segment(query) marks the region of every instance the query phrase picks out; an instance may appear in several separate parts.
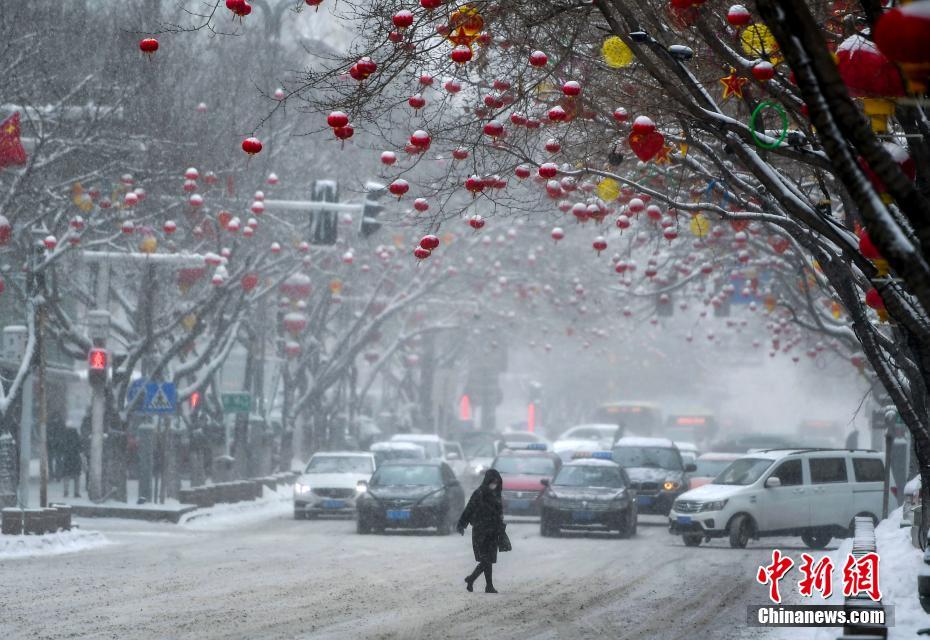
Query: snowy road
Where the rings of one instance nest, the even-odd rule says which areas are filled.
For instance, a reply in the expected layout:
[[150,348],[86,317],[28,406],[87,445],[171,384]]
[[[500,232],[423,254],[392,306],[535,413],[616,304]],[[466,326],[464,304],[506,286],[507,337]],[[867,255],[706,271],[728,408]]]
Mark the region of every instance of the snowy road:
[[634,540],[602,535],[569,535],[558,539],[540,538],[537,523],[515,522],[509,528],[515,551],[501,556],[494,578],[501,595],[466,594],[461,578],[473,567],[468,537],[409,534],[356,536],[353,521],[293,521],[284,502],[242,525],[231,527],[232,521],[175,526],[118,521],[82,520],[83,527],[100,530],[114,544],[77,554],[0,562],[0,627],[5,638],[299,638],[303,639],[392,638],[532,639],[639,638],[671,639],[760,637],[745,625],[746,604],[761,604],[764,592],[752,580],[757,566],[768,558],[773,542],[797,549],[796,541],[766,540],[745,550],[731,550],[721,542],[691,550],[666,532],[659,519],[645,517]]

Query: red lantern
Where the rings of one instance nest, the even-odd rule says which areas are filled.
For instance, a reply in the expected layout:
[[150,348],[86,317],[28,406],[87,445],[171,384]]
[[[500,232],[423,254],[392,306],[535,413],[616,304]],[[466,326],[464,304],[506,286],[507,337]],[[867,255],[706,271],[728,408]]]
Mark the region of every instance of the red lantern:
[[575,97],[580,95],[582,88],[579,82],[572,80],[565,82],[562,86],[562,90],[563,94],[569,97]]
[[291,312],[286,314],[283,319],[283,323],[284,327],[292,336],[296,337],[305,330],[308,324],[308,318],[304,313],[298,312]]
[[761,61],[752,66],[752,73],[755,79],[760,82],[766,82],[772,79],[775,74],[774,66],[769,62],[765,61]]
[[543,52],[538,50],[531,53],[529,57],[529,61],[530,65],[534,67],[539,68],[546,66],[548,59],[547,55]]
[[466,179],[465,183],[465,188],[473,194],[473,197],[483,190],[485,185],[483,180],[475,174]]
[[396,162],[397,158],[396,154],[391,151],[386,151],[382,153],[380,158],[382,163],[388,166],[392,165]]
[[153,38],[147,38],[140,40],[139,45],[140,50],[146,55],[151,56],[157,51],[159,47],[159,43],[157,39]]
[[[473,56],[473,52],[471,46],[463,44],[454,47],[450,54],[451,60],[457,64],[465,64],[472,60]],[[452,93],[457,93],[459,89],[458,88]]]
[[747,25],[751,20],[751,14],[745,6],[741,5],[732,5],[729,9],[727,15],[727,20],[729,24],[735,27],[739,27]]
[[520,179],[524,179],[529,177],[531,173],[530,168],[525,165],[518,165],[515,169],[515,175]]
[[552,139],[547,140],[544,146],[545,150],[550,153],[557,153],[561,150],[561,146],[557,139],[552,138]]
[[487,135],[491,137],[496,138],[502,135],[504,131],[503,125],[499,121],[493,120],[484,125],[483,132]]
[[913,93],[921,94],[926,92],[930,73],[930,52],[927,47],[930,42],[930,6],[927,2],[917,1],[900,5],[886,12],[878,19],[873,32],[873,39],[880,51],[892,61],[900,65]]
[[557,242],[564,238],[564,233],[563,229],[559,227],[554,227],[550,234],[552,239]]
[[301,346],[298,342],[292,341],[287,341],[284,348],[286,354],[288,358],[293,359],[297,358],[302,352]]
[[422,130],[417,130],[410,136],[409,140],[410,144],[422,150],[428,149],[431,144],[431,138],[428,133]]
[[888,318],[888,314],[883,298],[877,289],[873,287],[867,291],[865,298],[865,304],[876,311],[881,322],[887,322]]
[[408,98],[408,103],[410,107],[417,111],[426,105],[426,101],[421,94],[416,94]]
[[481,229],[485,225],[485,221],[480,215],[476,214],[469,218],[468,222],[471,227],[477,231]]
[[425,235],[420,241],[419,246],[431,251],[435,249],[439,246],[440,242],[438,237],[434,235]]
[[242,141],[242,147],[243,151],[250,155],[254,155],[258,153],[262,150],[262,144],[258,138],[254,137],[249,137]]
[[603,236],[598,236],[593,242],[592,246],[598,255],[608,247],[607,242]]
[[312,281],[308,275],[301,273],[294,273],[287,278],[280,286],[281,293],[292,301],[303,300],[307,299],[311,295],[312,289]]
[[550,179],[554,178],[558,172],[558,166],[554,163],[543,163],[538,170],[538,174],[541,178]]
[[412,12],[408,10],[400,10],[392,18],[393,23],[397,29],[403,30],[411,26],[414,20],[414,16]]
[[564,108],[560,105],[556,105],[549,110],[547,115],[550,121],[555,122],[563,122],[568,119],[568,115]]
[[468,158],[469,154],[468,150],[462,147],[458,147],[452,151],[452,157],[456,160],[464,160]]
[[172,220],[166,220],[163,226],[164,233],[169,235],[175,233],[177,229],[176,223]]
[[414,256],[419,260],[423,260],[427,258],[431,255],[431,251],[421,246],[417,246],[414,250]]
[[257,286],[259,282],[259,277],[253,273],[249,273],[242,276],[240,283],[242,288],[246,293],[250,292]]
[[878,50],[874,43],[861,35],[855,34],[843,41],[836,50],[837,66],[841,77],[852,95],[863,99],[864,110],[871,120],[873,131],[883,134],[887,129],[887,118],[894,113],[894,104],[889,98],[904,96],[904,89],[900,75],[894,64]]
[[461,89],[461,85],[453,80],[448,80],[450,81],[445,82],[443,86],[446,91],[452,94],[457,94]]
[[327,118],[327,124],[333,129],[346,126],[349,122],[348,114],[340,111],[332,111]]
[[416,210],[420,212],[424,212],[429,209],[429,205],[428,201],[424,198],[417,198],[414,202],[413,206]]
[[354,128],[350,125],[339,127],[333,130],[335,137],[339,139],[344,142],[346,140],[350,138],[354,135]]
[[397,179],[389,185],[389,191],[400,199],[409,189],[409,184],[406,180],[402,179]]
[[629,116],[627,110],[621,107],[614,110],[613,115],[614,119],[619,123],[623,123],[628,121]]

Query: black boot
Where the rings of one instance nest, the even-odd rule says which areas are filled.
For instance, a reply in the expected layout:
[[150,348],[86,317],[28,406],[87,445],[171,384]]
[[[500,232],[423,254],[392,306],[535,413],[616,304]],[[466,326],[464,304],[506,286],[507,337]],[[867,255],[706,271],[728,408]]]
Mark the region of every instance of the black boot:
[[479,577],[484,570],[484,566],[480,563],[479,563],[471,574],[465,578],[467,592],[473,592],[473,584],[475,580]]
[[484,572],[486,581],[485,593],[498,593],[496,589],[494,588],[492,578],[492,563],[486,563]]

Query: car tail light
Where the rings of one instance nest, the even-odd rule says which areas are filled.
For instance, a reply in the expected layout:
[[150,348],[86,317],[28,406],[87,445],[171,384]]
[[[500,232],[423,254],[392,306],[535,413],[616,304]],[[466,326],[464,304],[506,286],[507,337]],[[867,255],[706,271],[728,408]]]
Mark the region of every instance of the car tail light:
[[897,498],[898,496],[898,490],[896,486],[891,486],[890,489],[891,492],[894,497]]

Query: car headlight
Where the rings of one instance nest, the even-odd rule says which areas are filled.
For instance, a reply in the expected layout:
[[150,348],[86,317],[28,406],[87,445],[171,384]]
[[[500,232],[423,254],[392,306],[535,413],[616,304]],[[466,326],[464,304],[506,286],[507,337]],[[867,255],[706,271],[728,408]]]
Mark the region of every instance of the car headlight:
[[311,487],[306,484],[296,483],[294,487],[295,494],[306,494],[311,491]]
[[713,501],[702,503],[700,511],[718,511],[724,509],[728,501],[729,500],[721,500],[719,501]]
[[423,506],[435,506],[441,503],[443,499],[443,496],[441,492],[439,492],[432,494],[428,495],[421,500],[420,503]]
[[681,487],[681,483],[677,481],[665,481],[662,488],[666,491],[675,491]]
[[473,474],[480,474],[484,472],[487,468],[485,465],[481,464],[477,464],[472,467]]
[[358,494],[362,494],[366,493],[368,488],[367,483],[363,481],[359,481],[356,486],[356,490]]

